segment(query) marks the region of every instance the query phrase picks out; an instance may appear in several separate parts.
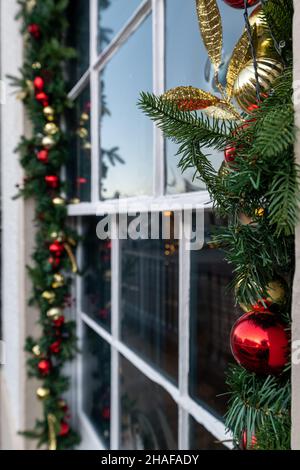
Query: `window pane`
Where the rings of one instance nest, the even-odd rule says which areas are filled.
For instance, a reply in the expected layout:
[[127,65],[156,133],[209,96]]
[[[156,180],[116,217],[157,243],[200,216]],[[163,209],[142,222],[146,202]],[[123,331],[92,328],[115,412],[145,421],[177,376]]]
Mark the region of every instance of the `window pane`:
[[82,311],[90,316],[105,328],[110,330],[111,318],[111,242],[99,240],[96,234],[96,227],[99,219],[95,217],[83,217],[83,264],[82,269],[83,273],[82,282]]
[[141,0],[98,0],[98,52],[100,53],[113,38],[129,19],[141,2]]
[[227,289],[232,279],[231,267],[224,260],[224,253],[219,249],[213,248],[208,242],[211,237],[211,231],[219,223],[211,212],[205,212],[205,236],[206,244],[202,250],[191,252],[191,320],[190,337],[191,343],[190,366],[190,392],[193,397],[200,400],[214,411],[223,415],[226,409],[227,396],[216,396],[226,392],[227,388],[225,384],[225,372],[232,359],[232,355],[230,351],[230,333],[232,325],[239,314],[234,302],[233,293]]
[[152,139],[153,129],[151,121],[137,108],[137,102],[141,91],[152,91],[152,50],[151,17],[148,18],[111,60],[100,77],[102,92],[101,150],[102,156],[102,181],[101,194],[104,199],[151,194],[152,188],[152,156],[153,144]]
[[110,444],[110,355],[110,346],[88,327],[84,326],[82,359],[84,365],[82,383],[83,403],[83,409],[89,418],[99,435],[104,441],[108,448]]
[[123,341],[141,355],[159,368],[173,381],[177,381],[178,375],[178,265],[178,242],[174,240],[128,240],[121,241],[122,278],[121,283],[121,318],[122,322],[121,335]]
[[160,386],[151,381],[125,359],[121,358],[121,376],[120,380],[121,400],[121,449],[125,450],[141,450],[178,449],[177,439],[178,427],[178,417],[177,406],[168,393],[163,390]]
[[70,199],[75,197],[78,201],[89,201],[91,189],[91,154],[90,131],[90,109],[91,105],[90,98],[90,88],[88,85],[74,103],[74,108],[68,112],[68,126],[69,146],[70,152],[68,158],[66,167],[67,177],[67,192]]
[[[184,85],[194,86],[217,94],[217,89],[214,82],[213,71],[200,35],[195,4],[195,0],[167,0],[166,5],[166,89]],[[168,193],[188,192],[206,188],[200,180],[192,180],[194,173],[193,168],[182,173],[177,166],[179,159],[175,154],[179,148],[168,140],[166,144],[167,168],[166,189]],[[243,31],[244,21],[241,11],[230,8],[223,1],[218,2],[222,16],[224,35],[224,62],[221,68],[220,77],[222,83],[224,83],[229,58],[235,44]],[[219,167],[224,155],[208,148],[207,154],[211,155],[210,159],[215,167]]]
[[75,49],[77,54],[76,58],[71,60],[69,69],[70,81],[71,86],[75,84],[83,74],[89,67],[90,56],[89,51],[90,44],[89,37],[89,17],[90,13],[89,4],[90,2],[86,0],[72,0],[70,3],[68,18],[70,27],[68,34],[68,44]]
[[226,447],[220,442],[211,434],[199,423],[194,419],[190,416],[190,450],[226,450]]

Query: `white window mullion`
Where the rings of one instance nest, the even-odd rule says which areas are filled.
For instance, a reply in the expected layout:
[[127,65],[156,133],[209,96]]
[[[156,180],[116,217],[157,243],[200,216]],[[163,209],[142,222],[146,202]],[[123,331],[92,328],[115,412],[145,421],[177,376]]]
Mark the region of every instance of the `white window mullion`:
[[[113,341],[119,341],[120,321],[120,280],[121,276],[120,255],[120,242],[114,235],[112,242],[112,251],[111,268],[112,272],[111,293],[111,332]],[[115,347],[111,346],[111,425],[111,449],[115,450],[119,449],[120,423],[120,408],[119,375],[119,352]],[[118,224],[115,216],[112,219],[112,229],[114,233],[118,230]]]
[[[99,80],[98,73],[94,68],[90,67],[91,71],[90,76],[91,106],[91,142],[92,146],[91,153],[91,201],[94,202],[98,201],[100,196],[99,192],[100,184],[100,175],[99,152],[99,144],[100,140],[99,135],[100,114],[99,105],[100,101],[99,96]],[[97,0],[90,0],[90,64],[94,64],[97,57],[98,20],[98,4]]]
[[[165,19],[165,0],[152,0],[153,33],[153,90],[154,94],[159,95],[164,92],[165,82]],[[160,129],[154,124],[153,127],[154,142],[153,175],[153,193],[155,197],[164,195],[165,185],[165,171],[164,138]]]

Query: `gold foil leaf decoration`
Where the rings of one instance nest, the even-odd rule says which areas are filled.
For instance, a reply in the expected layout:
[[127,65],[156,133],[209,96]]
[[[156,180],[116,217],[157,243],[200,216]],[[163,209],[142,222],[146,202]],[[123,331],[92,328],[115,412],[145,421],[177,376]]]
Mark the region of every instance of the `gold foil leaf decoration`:
[[219,98],[203,90],[190,86],[182,86],[171,89],[162,95],[162,98],[177,103],[178,107],[181,111],[191,111],[204,109],[215,104],[219,102]]
[[235,83],[237,78],[242,69],[247,62],[249,49],[250,45],[249,38],[247,32],[245,31],[236,45],[234,49],[229,63],[226,80],[227,80],[227,85],[226,89],[228,97],[232,99]]
[[217,119],[230,120],[242,120],[242,116],[233,108],[230,106],[225,102],[220,101],[220,102],[213,106],[211,106],[205,109],[205,113],[209,116]]
[[223,35],[222,34],[222,24],[220,12],[216,0],[196,0],[196,4],[199,24],[201,35],[211,61],[214,66],[216,71],[218,70],[222,60]]

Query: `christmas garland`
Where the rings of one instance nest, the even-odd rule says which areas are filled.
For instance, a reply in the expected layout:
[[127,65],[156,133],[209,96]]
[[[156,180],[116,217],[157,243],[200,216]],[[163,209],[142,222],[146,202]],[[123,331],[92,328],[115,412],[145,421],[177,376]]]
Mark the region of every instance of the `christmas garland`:
[[19,88],[18,98],[23,100],[32,128],[32,137],[23,136],[17,150],[20,155],[20,161],[25,173],[24,183],[19,187],[19,196],[35,199],[35,215],[36,241],[33,256],[33,265],[28,270],[33,286],[32,296],[28,304],[38,306],[40,313],[38,322],[40,330],[39,338],[27,338],[26,350],[29,354],[28,365],[28,375],[43,381],[36,393],[43,406],[43,417],[37,420],[34,430],[25,432],[26,436],[38,439],[38,446],[47,445],[50,450],[73,448],[79,441],[79,435],[71,428],[69,408],[63,396],[69,388],[69,378],[63,374],[66,363],[74,358],[76,351],[75,324],[64,316],[64,309],[70,305],[70,296],[71,272],[75,273],[77,269],[74,253],[78,236],[68,227],[67,220],[66,200],[62,196],[65,186],[59,177],[68,155],[68,143],[67,136],[60,125],[66,108],[70,107],[67,97],[64,70],[65,63],[75,55],[74,51],[63,44],[68,26],[66,19],[67,0],[21,0],[19,17],[22,21],[22,31],[25,43],[24,52],[24,61],[20,78],[12,78],[13,84]]
[[[289,337],[292,281],[294,265],[294,233],[298,215],[299,193],[299,171],[294,160],[294,114],[292,98],[292,28],[293,0],[224,0],[229,6],[240,9],[245,18],[245,30],[234,50],[228,66],[226,86],[219,83],[218,72],[222,59],[222,21],[216,0],[196,0],[200,31],[215,72],[216,82],[220,92],[219,97],[194,87],[183,86],[170,90],[160,97],[143,93],[139,104],[142,110],[161,128],[165,135],[179,145],[180,165],[182,169],[193,167],[206,185],[217,211],[228,218],[228,224],[214,238],[215,246],[224,248],[227,260],[233,266],[236,299],[244,313],[233,326],[230,341],[233,355],[238,364],[230,368],[227,380],[230,395],[226,426],[232,432],[235,445],[242,449],[289,449],[291,424],[290,355]],[[209,146],[224,153],[224,161],[220,170],[216,172],[204,150]],[[255,5],[256,9],[249,12],[248,7]]]

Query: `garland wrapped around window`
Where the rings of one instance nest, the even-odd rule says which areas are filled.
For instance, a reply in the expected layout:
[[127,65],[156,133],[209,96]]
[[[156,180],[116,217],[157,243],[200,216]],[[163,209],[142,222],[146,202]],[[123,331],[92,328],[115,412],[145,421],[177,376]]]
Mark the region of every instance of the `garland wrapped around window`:
[[37,420],[34,430],[24,432],[26,436],[38,439],[38,446],[47,446],[51,450],[73,448],[79,441],[79,437],[70,424],[70,411],[66,402],[63,398],[69,387],[69,379],[64,373],[65,364],[72,359],[76,353],[76,343],[75,324],[64,316],[64,309],[70,305],[70,293],[71,273],[76,273],[77,269],[74,253],[77,242],[77,235],[67,225],[66,200],[62,195],[66,185],[61,181],[61,171],[68,154],[68,146],[67,137],[61,126],[61,120],[66,108],[70,107],[67,97],[64,75],[64,68],[67,61],[75,56],[74,51],[63,44],[68,26],[66,19],[67,0],[20,0],[20,14],[25,43],[24,50],[24,62],[21,72],[21,78],[12,78],[13,84],[19,88],[18,98],[24,102],[32,127],[32,137],[23,136],[17,150],[25,173],[23,184],[19,188],[19,195],[25,198],[35,198],[35,213],[36,241],[33,256],[33,265],[27,268],[33,284],[33,290],[30,304],[37,306],[40,312],[39,325],[41,333],[39,338],[27,338],[26,350],[29,354],[28,365],[28,374],[39,379],[41,384],[36,393],[43,406],[43,414],[41,419]]
[[[179,145],[180,165],[183,171],[191,166],[205,183],[217,210],[230,221],[215,238],[214,243],[224,248],[228,262],[233,266],[236,299],[244,313],[233,326],[230,341],[233,355],[238,364],[230,368],[227,380],[229,388],[229,407],[226,418],[227,429],[231,431],[236,446],[242,449],[289,449],[291,424],[290,412],[291,402],[290,377],[290,323],[291,291],[294,263],[294,233],[298,215],[299,193],[299,169],[294,162],[294,143],[295,135],[292,93],[292,30],[293,0],[224,0],[229,7],[240,8],[245,20],[245,30],[234,49],[228,66],[226,84],[220,84],[218,71],[222,61],[222,21],[216,0],[196,0],[200,31],[215,72],[215,81],[220,92],[219,96],[190,86],[182,86],[168,91],[161,97],[143,93],[139,104],[142,110],[161,128],[165,135]],[[224,152],[224,161],[219,171],[215,170],[205,152],[207,146]],[[247,10],[254,5],[254,10]]]

